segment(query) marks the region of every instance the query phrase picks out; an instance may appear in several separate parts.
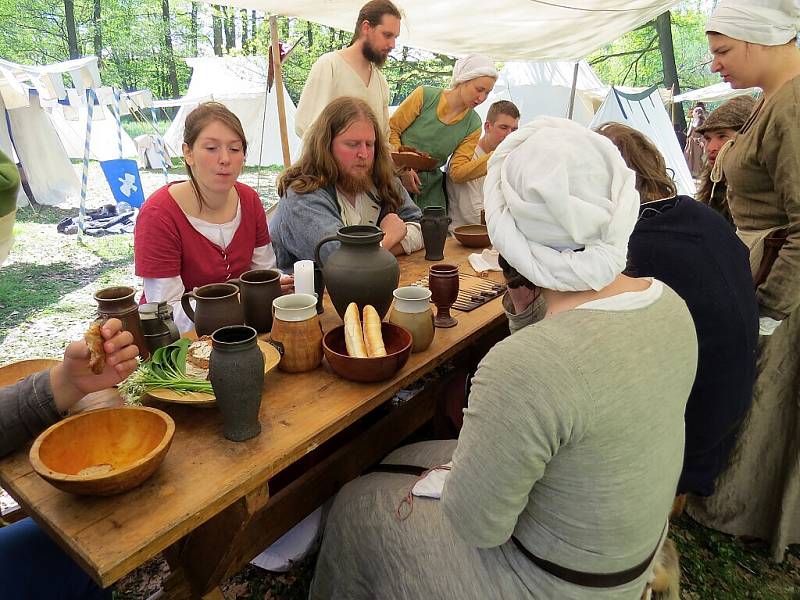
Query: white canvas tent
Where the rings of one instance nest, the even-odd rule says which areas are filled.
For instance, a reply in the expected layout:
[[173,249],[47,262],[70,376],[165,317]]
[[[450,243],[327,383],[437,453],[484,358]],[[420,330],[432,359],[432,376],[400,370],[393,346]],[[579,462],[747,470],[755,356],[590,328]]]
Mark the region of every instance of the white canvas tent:
[[[193,70],[187,94],[181,100],[156,102],[156,106],[179,105],[180,109],[164,136],[167,147],[171,155],[180,156],[186,115],[201,102],[213,100],[223,103],[238,116],[244,128],[248,143],[248,150],[246,164],[250,166],[261,165],[284,164],[280,140],[276,90],[275,86],[267,95],[267,63],[264,57],[206,57],[185,59]],[[300,141],[294,133],[295,106],[284,87],[283,91],[285,105],[290,155],[293,159],[297,157]]]
[[677,95],[673,99],[674,102],[681,102],[685,101],[696,102],[722,102],[734,97],[742,95],[755,95],[761,91],[757,88],[733,89],[728,82],[721,82],[716,84]]
[[502,69],[492,92],[484,103],[475,109],[484,121],[491,104],[499,100],[510,100],[520,109],[520,124],[526,123],[538,116],[546,115],[565,118],[569,116],[571,89],[574,81],[576,85],[576,92],[573,109],[573,120],[588,126],[594,115],[593,96],[604,97],[608,89],[600,80],[586,61],[578,61],[578,73],[575,81],[575,62],[528,62],[514,61],[506,63]]
[[[69,158],[74,159],[82,159],[84,154],[87,112],[85,107],[64,106],[60,104],[54,104],[49,111],[49,118],[62,142]],[[120,158],[119,152],[118,129],[113,113],[107,106],[101,104],[94,106],[90,144],[90,159],[99,161]],[[121,133],[123,153],[122,158],[137,158],[137,150],[134,142],[123,129]]]
[[[398,44],[456,56],[479,52],[499,61],[524,60],[551,61],[580,59],[669,9],[678,0],[572,0],[568,2],[553,2],[541,0],[497,0],[481,3],[465,0],[403,0],[399,5],[404,15]],[[210,4],[224,4],[265,11],[271,14],[297,17],[352,32],[363,0],[213,0],[201,0]]]
[[674,178],[679,194],[694,196],[696,189],[681,148],[677,140],[672,123],[655,86],[639,94],[627,94],[613,88],[595,116],[590,126],[594,128],[608,122],[619,122],[627,125],[646,135],[659,149],[665,158],[667,165],[674,173]]

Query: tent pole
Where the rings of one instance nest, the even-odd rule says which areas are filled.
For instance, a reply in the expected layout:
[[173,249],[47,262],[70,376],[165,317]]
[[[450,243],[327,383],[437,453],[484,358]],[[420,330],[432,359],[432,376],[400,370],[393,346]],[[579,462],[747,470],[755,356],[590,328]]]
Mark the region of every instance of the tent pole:
[[272,50],[272,56],[274,68],[275,84],[282,150],[284,162],[284,165],[287,169],[291,164],[291,160],[289,150],[284,97],[283,93],[284,89],[282,79],[281,55],[278,34],[277,19],[274,15],[269,18]]
[[575,100],[577,83],[579,68],[579,61],[576,61],[574,68],[572,85],[570,97],[568,115],[568,119],[572,120],[574,109],[574,104]]

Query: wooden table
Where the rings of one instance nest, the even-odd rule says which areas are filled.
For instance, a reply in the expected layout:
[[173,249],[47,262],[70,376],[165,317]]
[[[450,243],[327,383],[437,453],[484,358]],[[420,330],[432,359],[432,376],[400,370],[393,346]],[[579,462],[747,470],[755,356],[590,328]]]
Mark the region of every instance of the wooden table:
[[[447,361],[469,352],[485,335],[501,335],[507,327],[499,298],[467,313],[454,311],[460,323],[452,329],[437,329],[433,343],[427,351],[412,355],[406,365],[392,380],[371,384],[349,382],[332,373],[326,362],[314,371],[302,374],[288,374],[275,370],[266,377],[260,416],[263,428],[261,435],[245,443],[232,443],[223,437],[219,411],[164,404],[158,405],[175,419],[176,431],[170,451],[155,475],[136,490],[110,498],[73,496],[56,490],[32,471],[26,448],[0,461],[0,483],[41,526],[102,586],[110,585],[163,550],[172,570],[163,595],[176,598],[193,597],[222,598],[217,585],[337,491],[342,485],[379,460],[434,415],[436,390],[427,389],[399,407],[388,407],[395,392]],[[419,280],[433,263],[425,262],[423,251],[401,259],[401,286]],[[444,261],[459,264],[463,273],[474,273],[466,260],[470,250],[449,239]],[[322,321],[325,332],[342,322],[327,300]],[[492,279],[501,280],[500,273],[491,273]]]

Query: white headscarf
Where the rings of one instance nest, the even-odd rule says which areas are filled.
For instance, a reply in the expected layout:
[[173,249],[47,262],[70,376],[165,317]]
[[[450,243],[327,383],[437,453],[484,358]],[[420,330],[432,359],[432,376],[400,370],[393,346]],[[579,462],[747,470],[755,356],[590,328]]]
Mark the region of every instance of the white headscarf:
[[628,240],[638,217],[639,195],[635,187],[635,174],[626,165],[618,150],[610,140],[570,120],[540,116],[506,138],[495,151],[489,162],[484,191],[486,218],[490,238],[498,251],[517,271],[534,284],[552,290],[567,291],[600,290],[613,281],[625,268]]
[[796,0],[739,0],[721,0],[713,12],[706,25],[705,31],[719,33],[735,39],[757,44],[771,46],[785,44],[797,37],[800,24],[800,2]]
[[471,54],[457,60],[454,66],[451,81],[451,89],[461,83],[483,76],[491,77],[497,80],[498,74],[493,61],[483,55],[475,54]]

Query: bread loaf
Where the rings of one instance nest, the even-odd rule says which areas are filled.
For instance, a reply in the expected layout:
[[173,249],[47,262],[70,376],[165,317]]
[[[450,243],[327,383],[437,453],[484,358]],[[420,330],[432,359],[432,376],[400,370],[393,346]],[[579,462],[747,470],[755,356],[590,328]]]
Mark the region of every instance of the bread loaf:
[[350,303],[347,308],[344,317],[344,325],[345,343],[348,355],[352,357],[365,358],[368,356],[364,340],[358,307],[355,303]]
[[365,305],[363,312],[363,332],[367,355],[370,357],[383,357],[387,355],[382,336],[381,324],[381,320],[379,315],[374,307],[370,305]]

